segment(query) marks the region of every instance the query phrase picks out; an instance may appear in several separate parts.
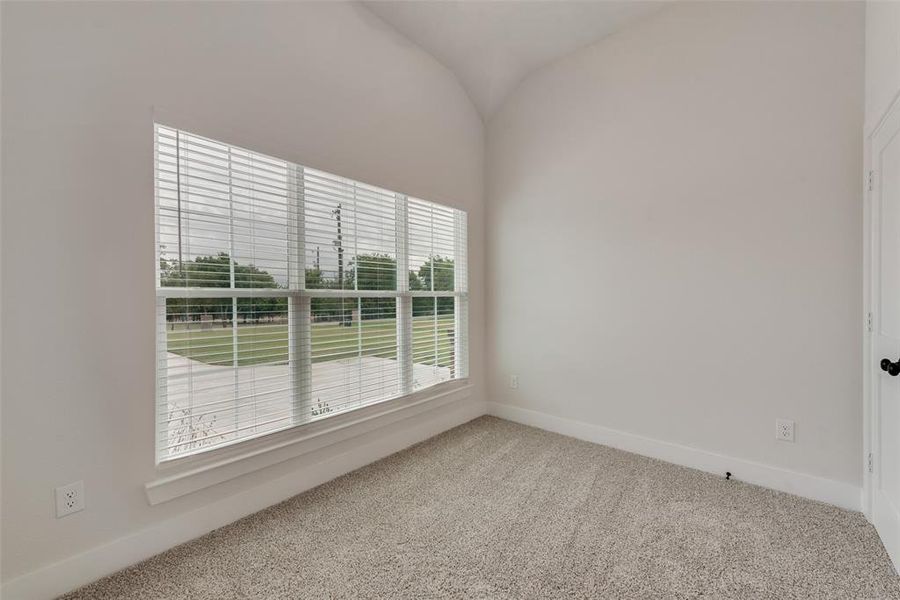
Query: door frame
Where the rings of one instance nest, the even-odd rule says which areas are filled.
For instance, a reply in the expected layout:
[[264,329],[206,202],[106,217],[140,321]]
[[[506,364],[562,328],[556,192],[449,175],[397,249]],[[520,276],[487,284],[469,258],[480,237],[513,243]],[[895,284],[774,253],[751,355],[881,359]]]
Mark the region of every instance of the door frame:
[[879,242],[879,235],[876,229],[878,225],[874,203],[874,191],[878,188],[870,178],[876,177],[873,152],[874,138],[900,110],[900,92],[898,92],[875,126],[865,134],[864,146],[863,209],[864,242],[863,253],[863,329],[864,333],[862,374],[863,392],[863,448],[862,463],[863,483],[861,499],[862,512],[869,521],[873,522],[874,472],[869,472],[869,456],[877,458],[875,450],[876,441],[875,379],[879,374],[874,367],[876,338],[874,332],[877,325],[875,317],[874,304],[877,291],[875,269],[880,265],[876,259],[876,246]]
[[872,194],[869,190],[869,175],[872,171],[872,138],[877,127],[870,132],[864,132],[863,185],[863,346],[862,366],[863,416],[863,444],[861,462],[862,478],[861,509],[867,520],[872,523],[872,477],[868,470],[868,455],[873,452],[872,441],[872,431],[874,427],[874,406],[872,358],[874,354],[874,329],[873,290],[874,280],[873,273],[874,263],[873,258],[875,238],[873,229],[874,225],[872,201]]

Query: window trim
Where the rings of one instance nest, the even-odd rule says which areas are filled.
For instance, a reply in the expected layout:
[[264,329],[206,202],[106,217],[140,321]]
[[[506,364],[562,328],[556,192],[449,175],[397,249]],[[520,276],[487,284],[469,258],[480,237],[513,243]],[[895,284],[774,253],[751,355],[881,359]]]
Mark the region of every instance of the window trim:
[[[216,460],[234,450],[240,455],[240,449],[274,440],[294,434],[299,435],[308,427],[354,415],[368,409],[410,399],[458,382],[468,385],[468,239],[467,213],[461,209],[415,198],[405,194],[383,190],[393,195],[395,204],[395,244],[396,290],[307,289],[305,271],[305,167],[282,159],[273,159],[286,164],[289,214],[296,219],[295,224],[288,222],[287,239],[288,288],[235,288],[233,268],[231,287],[160,287],[160,251],[159,190],[155,188],[156,352],[156,377],[154,409],[154,447],[155,465],[158,470]],[[246,298],[259,296],[288,298],[288,347],[290,371],[292,379],[291,391],[294,413],[290,424],[273,431],[174,456],[164,456],[160,446],[161,434],[158,413],[161,402],[166,393],[167,378],[161,365],[166,353],[165,339],[158,328],[166,329],[166,302],[168,298]],[[313,420],[300,418],[300,410],[309,404],[311,373],[310,332],[311,298],[396,298],[397,356],[401,377],[399,394]],[[453,211],[456,244],[453,256],[455,266],[453,291],[409,290],[409,207],[411,202],[424,203]],[[413,373],[413,325],[412,298],[454,298],[454,362],[451,379],[415,389]],[[263,155],[228,143],[206,138],[157,121],[154,125],[154,162],[156,171],[160,127],[176,132],[176,145],[181,134],[228,146],[230,158],[232,149]],[[154,175],[154,187],[159,183],[158,175]],[[180,200],[181,183],[179,179],[178,190]],[[232,247],[228,254],[235,256]]]
[[474,387],[467,377],[439,383],[407,395],[380,402],[307,423],[207,451],[176,458],[157,465],[157,478],[144,484],[145,493],[149,504],[154,505],[166,502],[277,464],[351,440],[395,423],[456,403],[472,399]]

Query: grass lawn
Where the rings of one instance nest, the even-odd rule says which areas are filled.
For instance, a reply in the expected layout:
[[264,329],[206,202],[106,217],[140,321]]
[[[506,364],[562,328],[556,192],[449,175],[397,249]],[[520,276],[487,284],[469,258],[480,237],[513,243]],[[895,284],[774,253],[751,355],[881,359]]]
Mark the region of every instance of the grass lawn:
[[[359,321],[349,328],[332,322],[312,324],[312,362],[318,362],[356,357],[361,345],[362,355],[396,358],[396,321],[392,319]],[[232,366],[234,358],[234,331],[229,323],[225,328],[219,323],[206,323],[204,329],[199,322],[190,324],[197,329],[186,329],[185,324],[178,324],[167,332],[167,351],[211,365]],[[282,364],[288,362],[288,333],[286,324],[239,324],[237,328],[237,358],[239,366],[262,364]],[[453,316],[442,317],[437,320],[438,340],[436,353],[434,335],[435,321],[433,316],[413,318],[413,354],[415,363],[451,367],[453,350],[451,336],[454,326]]]

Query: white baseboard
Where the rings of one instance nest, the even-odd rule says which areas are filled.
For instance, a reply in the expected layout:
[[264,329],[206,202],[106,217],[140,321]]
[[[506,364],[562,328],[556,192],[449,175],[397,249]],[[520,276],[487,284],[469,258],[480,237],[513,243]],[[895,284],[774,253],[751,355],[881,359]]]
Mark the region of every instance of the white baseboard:
[[36,600],[53,598],[237,520],[450,429],[486,413],[485,403],[470,399],[437,406],[434,410],[384,427],[383,435],[376,433],[373,440],[347,449],[281,477],[202,507],[3,583],[1,596],[5,600]]
[[897,573],[900,573],[900,520],[889,499],[881,492],[875,489],[872,506],[872,519],[870,519],[873,524],[878,523],[878,530],[880,538],[890,559]]
[[735,479],[856,511],[861,511],[861,488],[850,484],[720,454],[682,445],[653,439],[596,425],[559,417],[536,411],[488,401],[488,414],[519,423],[680,465],[719,475],[729,471],[733,473]]
[[74,556],[5,582],[0,595],[4,600],[31,600],[50,599],[211,531],[253,513],[487,413],[501,418],[719,475],[727,470],[735,473],[736,479],[857,511],[861,509],[861,489],[853,485],[611,429],[499,403],[462,400],[416,416],[414,425],[408,420],[385,427],[385,434],[279,478]]

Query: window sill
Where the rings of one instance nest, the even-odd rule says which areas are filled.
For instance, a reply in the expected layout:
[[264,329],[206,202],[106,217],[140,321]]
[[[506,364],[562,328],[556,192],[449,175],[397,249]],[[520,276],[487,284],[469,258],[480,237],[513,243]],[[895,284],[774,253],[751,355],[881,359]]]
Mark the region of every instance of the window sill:
[[[160,477],[144,485],[149,505],[156,505],[203,489],[358,436],[449,403],[471,397],[472,386],[467,379],[437,385],[410,395],[363,408],[230,447],[174,461],[156,467]],[[174,470],[179,472],[166,474]]]

